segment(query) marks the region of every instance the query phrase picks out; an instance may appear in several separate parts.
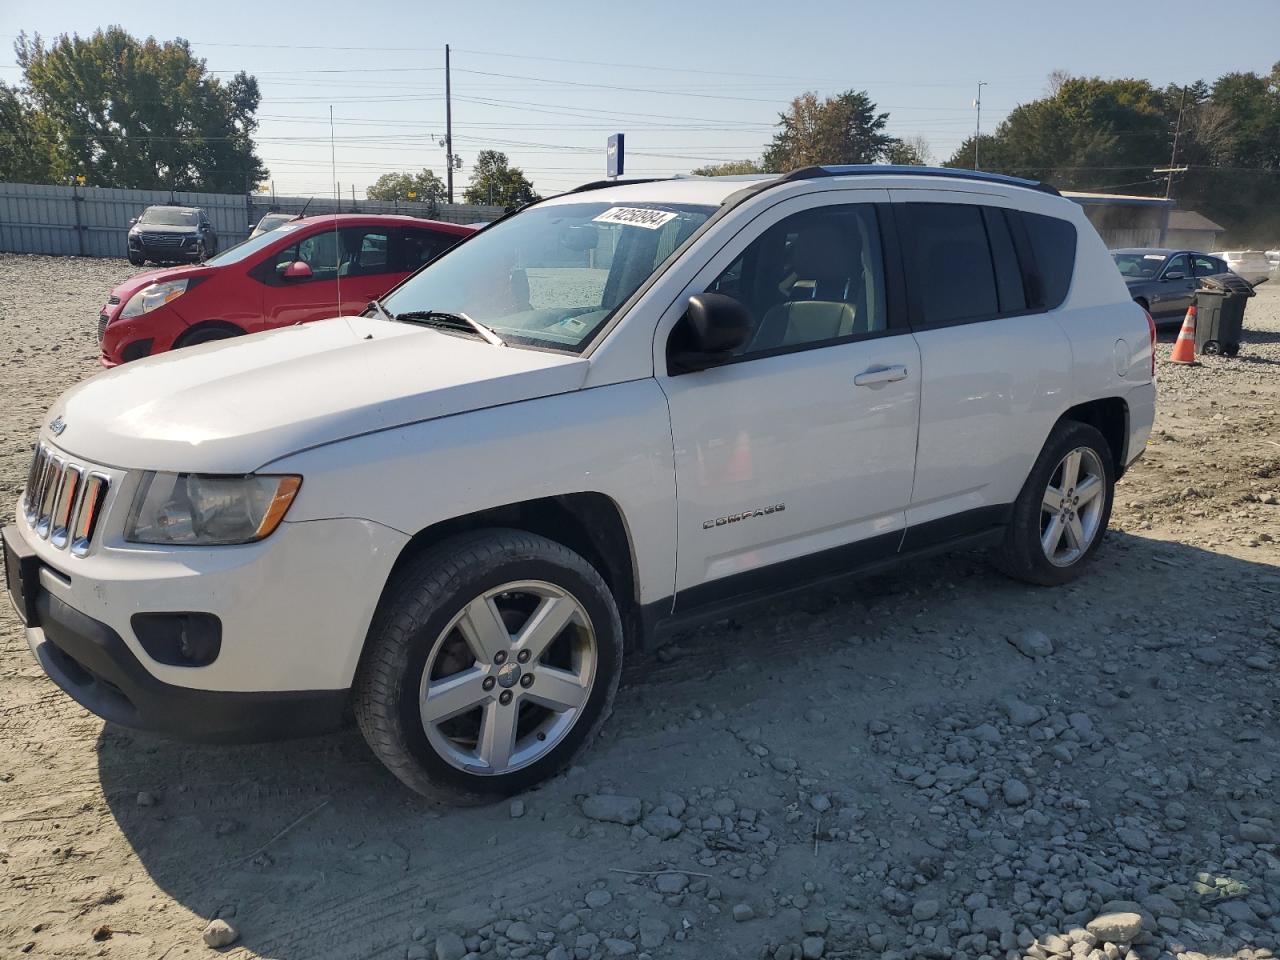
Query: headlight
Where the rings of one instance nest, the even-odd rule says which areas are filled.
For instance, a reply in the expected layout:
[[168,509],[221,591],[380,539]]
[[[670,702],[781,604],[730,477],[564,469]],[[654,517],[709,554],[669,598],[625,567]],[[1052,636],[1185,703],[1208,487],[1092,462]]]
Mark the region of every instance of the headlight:
[[189,280],[182,279],[172,281],[153,283],[134,294],[125,305],[119,316],[120,319],[127,319],[145,314],[182,296],[188,288]]
[[144,477],[134,501],[125,529],[126,540],[138,543],[182,545],[211,545],[248,543],[260,540],[271,534],[281,522],[301,484],[302,477],[294,475],[263,475],[223,476],[148,472]]

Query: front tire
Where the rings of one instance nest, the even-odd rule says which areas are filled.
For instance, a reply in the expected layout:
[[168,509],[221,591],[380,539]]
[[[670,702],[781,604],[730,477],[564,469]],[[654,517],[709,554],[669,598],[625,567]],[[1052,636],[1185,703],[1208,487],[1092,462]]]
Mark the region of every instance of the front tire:
[[1115,478],[1112,454],[1106,440],[1096,428],[1076,421],[1062,421],[1055,427],[1031,471],[1015,504],[1005,537],[994,557],[997,566],[1010,577],[1038,585],[1060,585],[1077,578],[1104,538],[1112,507]]
[[355,717],[374,754],[409,788],[428,798],[453,803],[484,803],[528,788],[563,769],[590,743],[611,711],[621,672],[624,637],[617,607],[606,584],[592,565],[564,545],[524,531],[498,529],[459,535],[422,553],[394,575],[372,624],[354,687]]

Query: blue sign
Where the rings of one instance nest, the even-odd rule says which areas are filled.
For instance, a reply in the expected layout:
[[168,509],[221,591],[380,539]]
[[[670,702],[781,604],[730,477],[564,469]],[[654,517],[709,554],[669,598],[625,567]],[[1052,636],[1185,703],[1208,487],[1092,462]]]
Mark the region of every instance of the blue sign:
[[624,171],[624,152],[625,134],[618,133],[608,137],[607,148],[607,177],[620,177]]

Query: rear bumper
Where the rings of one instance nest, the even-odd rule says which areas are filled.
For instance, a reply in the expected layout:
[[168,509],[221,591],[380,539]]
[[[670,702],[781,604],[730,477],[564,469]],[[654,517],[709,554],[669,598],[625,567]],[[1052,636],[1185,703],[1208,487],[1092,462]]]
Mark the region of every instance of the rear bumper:
[[46,673],[61,689],[87,709],[112,723],[186,740],[217,743],[256,742],[305,736],[333,731],[342,725],[349,691],[229,692],[198,690],[164,683],[148,672],[113,628],[84,614],[46,592],[41,592],[34,603],[39,625],[26,627],[27,644]]

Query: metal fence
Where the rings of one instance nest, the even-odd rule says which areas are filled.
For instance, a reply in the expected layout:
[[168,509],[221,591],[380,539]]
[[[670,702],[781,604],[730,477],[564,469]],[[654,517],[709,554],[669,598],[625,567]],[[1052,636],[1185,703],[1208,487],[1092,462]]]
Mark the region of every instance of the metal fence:
[[273,210],[296,213],[306,209],[307,215],[341,212],[396,213],[460,223],[490,222],[505,212],[500,207],[460,204],[356,200],[335,204],[332,199],[310,201],[304,197],[268,197],[260,195],[198,193],[50,185],[0,183],[0,252],[122,258],[126,257],[128,223],[150,204],[171,204],[204,208],[213,224],[222,250],[245,239],[262,215]]

